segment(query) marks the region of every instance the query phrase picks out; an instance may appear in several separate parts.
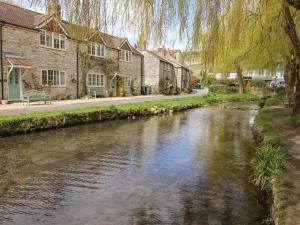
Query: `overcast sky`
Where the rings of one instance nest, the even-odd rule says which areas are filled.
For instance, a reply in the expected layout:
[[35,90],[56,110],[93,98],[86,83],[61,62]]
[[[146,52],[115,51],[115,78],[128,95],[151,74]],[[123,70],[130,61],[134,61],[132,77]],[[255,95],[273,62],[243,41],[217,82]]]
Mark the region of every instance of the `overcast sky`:
[[[168,48],[171,48],[184,50],[186,47],[186,40],[180,41],[179,39],[177,30],[173,29],[175,30],[168,32],[168,37],[164,44],[158,44],[152,43],[150,44],[150,48],[155,48],[165,46]],[[133,30],[126,28],[128,29],[113,29],[108,31],[108,33],[119,36],[123,37],[127,37],[132,45],[133,45],[137,42],[138,36],[138,31]],[[43,13],[45,12],[45,8],[44,7],[33,5],[35,6],[31,6],[30,1],[31,0],[5,0],[5,1],[21,6],[25,8]],[[121,24],[120,25],[120,27],[124,27]]]

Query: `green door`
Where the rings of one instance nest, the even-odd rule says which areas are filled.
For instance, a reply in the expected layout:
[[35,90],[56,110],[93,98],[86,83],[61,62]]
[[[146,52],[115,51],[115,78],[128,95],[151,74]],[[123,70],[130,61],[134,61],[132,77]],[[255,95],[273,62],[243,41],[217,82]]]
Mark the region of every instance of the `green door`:
[[20,86],[20,69],[18,68],[14,68],[11,72],[9,76],[9,84],[8,82],[9,89],[9,93],[8,100],[12,101],[19,100],[20,100],[20,91],[21,93]]

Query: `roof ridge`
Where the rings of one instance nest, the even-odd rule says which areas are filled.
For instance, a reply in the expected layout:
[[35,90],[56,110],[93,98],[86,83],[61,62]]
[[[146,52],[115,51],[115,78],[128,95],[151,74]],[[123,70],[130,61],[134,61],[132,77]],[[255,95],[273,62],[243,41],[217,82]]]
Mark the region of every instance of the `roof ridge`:
[[31,10],[20,6],[13,3],[11,3],[5,2],[0,0],[0,4],[4,4],[14,7],[19,8],[19,9],[28,11],[35,14],[41,15],[45,15],[45,14],[37,12],[38,11]]

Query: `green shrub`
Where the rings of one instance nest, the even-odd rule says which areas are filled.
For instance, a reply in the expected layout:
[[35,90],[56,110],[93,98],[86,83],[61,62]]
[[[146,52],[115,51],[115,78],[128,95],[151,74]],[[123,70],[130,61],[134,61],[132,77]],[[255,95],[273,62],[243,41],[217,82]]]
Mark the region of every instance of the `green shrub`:
[[287,158],[285,154],[281,151],[280,147],[276,147],[269,145],[265,145],[257,149],[257,154],[258,158],[252,162],[252,165],[254,170],[253,179],[256,185],[261,187],[262,189],[270,191],[274,182],[276,181],[281,174],[283,169],[287,168]]
[[281,100],[277,98],[267,98],[265,102],[265,105],[268,106],[277,106],[282,104],[282,100]]
[[84,96],[83,95],[82,99],[93,99],[93,96],[89,94]]
[[136,79],[133,79],[131,82],[131,95],[136,96],[138,95],[138,84]]
[[252,80],[250,83],[250,86],[253,87],[266,88],[267,84],[264,80],[254,79],[256,80]]

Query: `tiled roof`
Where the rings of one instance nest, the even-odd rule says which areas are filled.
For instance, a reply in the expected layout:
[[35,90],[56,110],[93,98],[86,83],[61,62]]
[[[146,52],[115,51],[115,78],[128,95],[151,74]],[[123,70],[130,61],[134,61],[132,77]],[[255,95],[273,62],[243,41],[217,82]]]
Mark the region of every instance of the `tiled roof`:
[[[37,29],[37,26],[41,24],[45,20],[46,16],[37,12],[33,11],[17,6],[0,1],[0,22],[10,24],[27,28],[32,29]],[[122,38],[114,36],[104,33],[100,32],[100,34],[103,39],[105,43],[108,47],[118,49],[126,38]],[[90,32],[86,32],[93,29],[82,27],[77,25],[71,24],[65,21],[64,20],[62,24],[66,27],[69,35],[73,38],[77,40],[76,35],[78,38],[78,31],[92,34]],[[134,53],[139,54],[141,53],[132,46],[131,47]],[[79,29],[73,29],[77,27]]]

